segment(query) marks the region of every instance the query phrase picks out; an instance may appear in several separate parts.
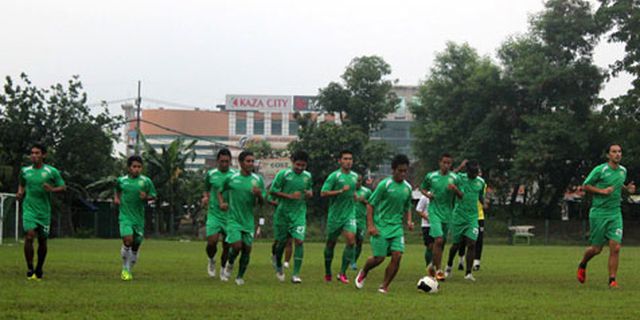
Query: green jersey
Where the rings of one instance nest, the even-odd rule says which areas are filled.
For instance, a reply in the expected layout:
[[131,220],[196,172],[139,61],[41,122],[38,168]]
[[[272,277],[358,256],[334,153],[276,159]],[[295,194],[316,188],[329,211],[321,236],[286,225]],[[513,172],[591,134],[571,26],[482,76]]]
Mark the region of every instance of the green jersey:
[[[358,222],[358,223],[362,223],[363,221],[366,226],[366,211],[367,207],[366,203],[360,202],[361,201],[356,201],[355,208],[356,214],[356,218]],[[365,201],[368,201],[369,197],[370,197],[372,192],[369,188],[362,186],[360,188],[356,190],[356,196],[360,198],[361,197],[363,197]]]
[[485,181],[479,176],[471,180],[466,173],[458,174],[460,190],[463,194],[462,198],[456,200],[453,216],[453,223],[458,224],[476,222],[478,219],[478,201],[483,197],[485,188]]
[[444,223],[448,223],[451,219],[454,206],[455,193],[447,188],[449,184],[459,185],[459,180],[456,174],[452,172],[443,175],[438,171],[433,171],[426,175],[420,187],[422,189],[430,191],[435,197],[430,201],[429,210],[430,219]]
[[[205,190],[210,191],[208,210],[208,214],[223,221],[226,221],[226,216],[224,212],[219,207],[219,202],[217,196],[217,192],[221,189],[222,185],[226,178],[238,172],[234,169],[230,168],[225,172],[223,172],[217,169],[212,169],[207,172],[205,178]],[[228,192],[223,192],[223,199],[227,202],[229,201],[228,196]]]
[[394,181],[392,177],[387,177],[379,183],[369,200],[370,205],[374,208],[373,217],[374,224],[383,238],[390,238],[403,236],[403,231],[402,227],[403,217],[411,208],[411,197],[412,187],[407,181],[398,182]]
[[121,223],[125,222],[136,225],[144,226],[144,209],[147,201],[140,198],[140,193],[142,192],[146,193],[148,197],[156,197],[157,195],[155,187],[151,179],[143,175],[134,178],[128,175],[125,175],[118,178],[116,186],[116,192],[120,193],[119,219]]
[[228,191],[229,202],[229,206],[227,214],[227,224],[228,228],[237,229],[241,231],[252,233],[254,232],[254,209],[256,202],[256,197],[253,193],[253,188],[258,187],[261,191],[263,198],[267,198],[263,180],[261,177],[254,173],[245,176],[240,171],[227,177],[223,183],[220,191],[223,193]]
[[44,184],[48,184],[54,187],[59,187],[65,184],[58,170],[55,168],[44,163],[39,169],[33,166],[29,166],[21,168],[20,177],[20,183],[25,189],[25,197],[23,201],[23,215],[31,215],[46,218],[50,217],[51,212],[50,199],[50,193],[44,189]]
[[593,194],[593,197],[590,212],[590,217],[608,217],[620,213],[620,209],[622,196],[622,188],[626,179],[627,171],[623,166],[619,165],[617,169],[611,168],[607,162],[594,168],[585,180],[583,185],[590,185],[602,189],[609,187],[613,187],[613,192],[608,195]]
[[356,182],[357,184],[358,174],[352,171],[345,173],[340,169],[338,169],[330,174],[324,183],[321,189],[321,192],[342,190],[345,185],[349,185],[349,190],[330,198],[328,214],[328,219],[343,219],[349,217],[354,217],[355,213],[355,201],[354,197]]
[[276,175],[271,185],[270,193],[274,193],[279,192],[288,194],[292,194],[296,192],[300,193],[300,199],[291,199],[283,198],[272,195],[275,200],[276,198],[278,204],[274,214],[294,216],[306,216],[307,208],[305,197],[305,192],[311,190],[312,186],[312,182],[311,175],[308,171],[304,171],[298,174],[291,168],[279,171]]

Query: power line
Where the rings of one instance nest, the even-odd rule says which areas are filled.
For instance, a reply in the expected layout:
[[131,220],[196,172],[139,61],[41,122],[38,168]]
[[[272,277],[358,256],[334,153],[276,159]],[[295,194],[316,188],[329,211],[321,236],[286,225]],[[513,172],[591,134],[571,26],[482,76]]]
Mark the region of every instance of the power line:
[[147,101],[148,101],[175,107],[179,108],[188,109],[194,109],[199,108],[201,107],[181,103],[169,101],[158,99],[146,97],[142,97]]
[[121,103],[137,99],[134,97],[130,97],[132,98],[125,98],[114,100],[96,102],[87,104],[88,107],[98,107],[103,105],[107,105]]
[[[229,144],[221,142],[215,139],[206,137],[193,135],[173,128],[165,126],[161,124],[151,121],[143,119],[139,121],[156,127],[179,135],[185,137],[191,138],[196,140],[200,140],[210,142],[218,146],[238,148],[233,144]],[[118,124],[126,124],[137,121],[137,119],[131,119],[129,120],[124,120]]]

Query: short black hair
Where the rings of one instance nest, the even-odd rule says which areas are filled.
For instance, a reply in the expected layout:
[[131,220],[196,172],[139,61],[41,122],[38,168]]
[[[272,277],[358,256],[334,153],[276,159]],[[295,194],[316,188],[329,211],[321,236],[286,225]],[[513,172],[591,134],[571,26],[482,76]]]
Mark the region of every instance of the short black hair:
[[32,143],[31,149],[36,148],[40,150],[43,154],[45,154],[47,153],[47,149],[45,145],[41,143],[34,143],[33,145]]
[[254,154],[253,152],[245,150],[240,153],[238,157],[239,162],[243,162],[246,157],[249,156],[253,156]]
[[469,160],[466,164],[466,171],[469,173],[473,172],[478,173],[480,168],[479,163],[477,160]]
[[392,159],[391,166],[393,170],[394,168],[394,170],[401,165],[403,165],[403,164],[408,166],[410,165],[410,161],[408,157],[406,155],[402,154],[398,154]]
[[300,161],[308,162],[309,158],[309,156],[307,152],[303,150],[298,150],[292,154],[291,158],[293,162]]
[[609,144],[608,144],[605,150],[605,154],[608,154],[613,146],[619,146],[622,152],[622,146],[618,143],[611,143]]
[[347,149],[342,149],[344,150],[341,150],[339,154],[339,158],[341,159],[344,154],[349,154],[353,156],[353,152]]
[[227,148],[223,148],[218,151],[216,159],[218,160],[222,156],[229,156],[229,158],[233,158],[232,157],[230,150]]
[[439,160],[442,160],[444,158],[451,158],[451,159],[453,158],[451,154],[446,152],[445,152],[441,154],[439,158]]
[[141,156],[137,155],[132,155],[134,156],[130,156],[127,160],[127,167],[131,167],[133,163],[134,162],[138,162],[142,165],[143,165],[143,161]]

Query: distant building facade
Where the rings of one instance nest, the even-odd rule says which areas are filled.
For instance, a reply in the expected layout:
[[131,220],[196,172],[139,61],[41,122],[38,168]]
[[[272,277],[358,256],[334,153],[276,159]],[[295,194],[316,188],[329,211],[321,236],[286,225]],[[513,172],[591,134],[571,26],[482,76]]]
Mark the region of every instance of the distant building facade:
[[[140,129],[147,142],[157,149],[167,145],[178,137],[182,137],[186,140],[197,139],[196,151],[197,155],[195,160],[187,165],[189,169],[198,169],[214,166],[216,152],[223,147],[229,147],[235,156],[240,152],[244,143],[252,139],[264,139],[275,149],[285,149],[288,143],[298,138],[298,124],[294,117],[295,113],[311,113],[317,116],[319,121],[328,121],[340,123],[339,117],[333,114],[323,113],[314,96],[231,95],[227,95],[225,104],[213,110],[191,109],[193,110],[160,108],[154,109],[142,109]],[[411,154],[412,137],[409,130],[413,119],[408,107],[413,100],[417,89],[409,86],[398,86],[393,89],[401,100],[397,111],[389,115],[384,121],[384,128],[371,135],[372,139],[380,139],[389,142],[396,152]],[[124,130],[127,144],[127,154],[133,154],[135,150],[136,136],[136,111],[134,105],[126,104],[122,106],[128,124]]]

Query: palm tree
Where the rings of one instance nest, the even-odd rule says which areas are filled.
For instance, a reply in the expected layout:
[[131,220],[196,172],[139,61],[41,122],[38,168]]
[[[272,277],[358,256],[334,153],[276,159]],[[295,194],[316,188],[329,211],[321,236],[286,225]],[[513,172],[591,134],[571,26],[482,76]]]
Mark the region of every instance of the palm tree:
[[180,195],[181,188],[185,183],[186,176],[185,171],[186,163],[194,160],[196,156],[195,146],[197,139],[187,143],[182,138],[178,138],[173,141],[167,146],[162,146],[160,152],[150,144],[143,138],[144,148],[143,157],[146,162],[146,173],[152,180],[157,190],[158,195],[156,201],[159,206],[159,210],[168,210],[170,218],[169,231],[173,235],[175,230],[176,212],[179,212],[182,203]]

